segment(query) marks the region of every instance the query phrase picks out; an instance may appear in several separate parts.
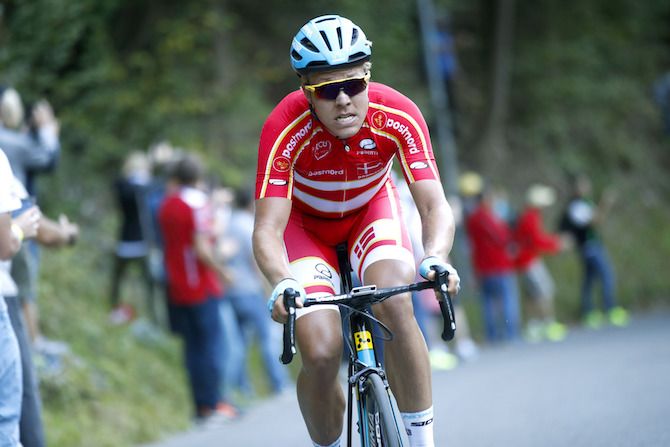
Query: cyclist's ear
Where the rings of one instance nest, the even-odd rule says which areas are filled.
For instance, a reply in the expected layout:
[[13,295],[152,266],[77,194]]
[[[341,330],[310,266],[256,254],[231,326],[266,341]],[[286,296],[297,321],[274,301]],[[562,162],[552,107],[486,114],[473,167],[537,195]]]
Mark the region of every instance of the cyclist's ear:
[[314,113],[312,93],[308,91],[301,86],[302,91],[309,104],[310,111],[313,113]]

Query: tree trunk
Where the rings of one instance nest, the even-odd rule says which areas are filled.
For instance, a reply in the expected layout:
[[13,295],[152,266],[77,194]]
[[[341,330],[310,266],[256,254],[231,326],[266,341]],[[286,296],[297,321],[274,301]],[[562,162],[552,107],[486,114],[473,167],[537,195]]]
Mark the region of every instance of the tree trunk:
[[509,105],[510,74],[512,65],[513,30],[514,26],[515,6],[515,0],[496,0],[495,5],[495,31],[493,35],[492,74],[489,101],[490,106],[484,130],[479,147],[479,153],[481,154],[484,168],[492,167],[505,160],[508,154],[508,150],[505,130]]

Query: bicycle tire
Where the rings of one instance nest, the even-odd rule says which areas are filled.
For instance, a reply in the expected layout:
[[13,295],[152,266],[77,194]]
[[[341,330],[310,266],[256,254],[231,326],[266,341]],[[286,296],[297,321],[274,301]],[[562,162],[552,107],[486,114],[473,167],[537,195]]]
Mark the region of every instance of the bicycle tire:
[[366,379],[361,396],[361,418],[365,418],[363,423],[359,420],[359,428],[363,434],[362,439],[364,447],[406,447],[410,445],[404,425],[394,397],[379,375],[372,372]]

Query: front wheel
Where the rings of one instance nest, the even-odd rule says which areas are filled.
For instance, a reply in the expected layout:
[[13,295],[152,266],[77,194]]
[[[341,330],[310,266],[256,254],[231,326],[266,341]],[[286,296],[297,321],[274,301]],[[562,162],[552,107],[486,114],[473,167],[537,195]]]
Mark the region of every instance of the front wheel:
[[366,447],[406,447],[410,445],[404,425],[394,397],[379,375],[373,372],[366,378],[360,398],[361,411],[359,413],[362,419],[359,423],[361,432],[362,445]]

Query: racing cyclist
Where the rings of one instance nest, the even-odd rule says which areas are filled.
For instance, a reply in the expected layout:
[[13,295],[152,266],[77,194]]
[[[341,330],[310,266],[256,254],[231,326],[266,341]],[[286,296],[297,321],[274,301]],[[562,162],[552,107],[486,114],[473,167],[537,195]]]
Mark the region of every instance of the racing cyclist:
[[[300,80],[301,88],[287,95],[268,116],[260,137],[256,186],[255,226],[253,235],[254,253],[259,266],[274,288],[268,306],[273,319],[281,324],[288,321],[281,294],[289,287],[298,291],[296,337],[303,364],[297,380],[298,403],[314,446],[340,446],[345,398],[337,377],[343,348],[341,321],[335,305],[302,308],[302,296],[316,297],[339,293],[340,284],[335,246],[346,241],[351,264],[362,283],[388,287],[412,283],[416,271],[409,236],[401,218],[399,198],[390,176],[393,159],[397,159],[420,213],[425,257],[418,268],[422,276],[432,278],[431,266],[439,265],[449,270],[449,292],[458,293],[459,279],[455,269],[445,261],[452,247],[455,228],[454,220],[439,179],[426,123],[415,103],[388,86],[371,82],[371,43],[360,28],[345,17],[328,15],[309,20],[291,41],[290,61]],[[426,345],[413,314],[410,294],[404,294],[374,305],[374,314],[396,334],[392,342],[385,343],[385,367],[413,446],[434,446],[431,373]]]

